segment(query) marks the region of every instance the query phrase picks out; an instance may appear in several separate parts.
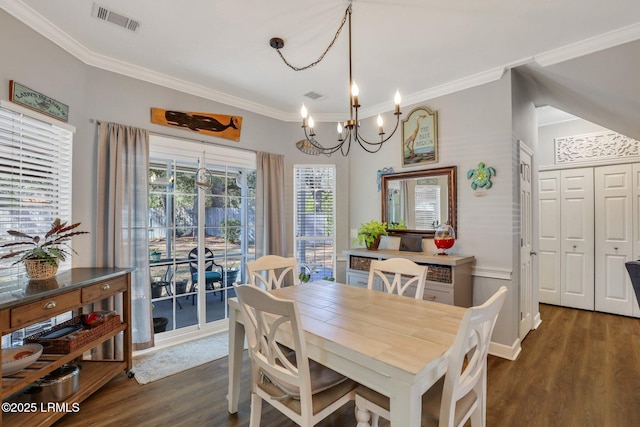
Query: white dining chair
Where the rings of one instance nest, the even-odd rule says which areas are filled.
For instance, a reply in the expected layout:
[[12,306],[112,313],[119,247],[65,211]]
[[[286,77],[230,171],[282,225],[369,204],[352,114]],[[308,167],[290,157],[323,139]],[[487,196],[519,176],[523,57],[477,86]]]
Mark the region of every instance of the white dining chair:
[[[417,299],[423,299],[427,273],[428,269],[426,265],[420,265],[410,260],[403,258],[391,258],[386,260],[375,260],[371,261],[368,280],[368,289],[374,289],[376,281],[381,282],[386,292],[400,295],[404,295],[409,289],[415,287],[415,292],[414,297]],[[390,275],[394,275],[391,280]]]
[[[244,322],[251,365],[251,404],[250,427],[258,427],[261,419],[262,401],[267,402],[298,425],[305,427],[313,426],[354,398],[354,390],[357,384],[351,380],[315,361],[308,359],[305,340],[298,310],[294,301],[277,298],[260,288],[252,285],[237,285],[235,288]],[[289,337],[292,341],[286,343],[292,350],[286,353],[275,339],[278,334]]]
[[[248,280],[250,284],[269,290],[280,288],[288,282],[294,285],[300,284],[296,259],[292,257],[288,258],[275,255],[267,255],[246,263],[248,275]],[[287,278],[290,273],[291,279]]]
[[[422,419],[421,426],[462,427],[470,418],[472,427],[484,427],[486,422],[486,373],[487,357],[490,340],[498,315],[506,297],[507,288],[503,286],[485,304],[467,309],[464,316],[448,358],[446,374],[422,396]],[[369,426],[369,419],[373,421],[372,425],[377,427],[379,415],[389,420],[389,398],[361,385],[356,388],[356,417],[358,421],[357,427]]]

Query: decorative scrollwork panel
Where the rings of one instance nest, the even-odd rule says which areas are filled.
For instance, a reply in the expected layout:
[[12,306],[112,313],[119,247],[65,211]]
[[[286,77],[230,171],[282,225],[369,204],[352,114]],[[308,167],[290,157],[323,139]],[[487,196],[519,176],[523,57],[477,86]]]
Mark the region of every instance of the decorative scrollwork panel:
[[640,141],[625,136],[614,132],[604,132],[581,135],[564,137],[555,139],[555,164],[564,164],[592,160],[617,159],[632,157],[640,157]]

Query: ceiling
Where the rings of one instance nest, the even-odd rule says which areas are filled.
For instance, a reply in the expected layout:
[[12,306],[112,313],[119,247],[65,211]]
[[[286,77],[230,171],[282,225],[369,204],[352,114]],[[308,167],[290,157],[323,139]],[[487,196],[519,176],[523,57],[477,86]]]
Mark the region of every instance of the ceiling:
[[[141,23],[135,32],[91,16],[94,2],[83,0],[0,0],[0,7],[59,45],[87,64],[145,80],[282,120],[295,121],[303,101],[317,121],[343,119],[348,112],[348,44],[346,28],[320,64],[308,70],[296,72],[288,68],[268,42],[275,35],[284,39],[283,55],[294,65],[301,66],[315,61],[331,42],[349,3],[345,0],[244,0],[191,0],[184,2],[164,0],[97,0],[95,4]],[[352,29],[354,78],[359,83],[363,117],[392,110],[394,91],[399,90],[406,105],[500,78],[506,69],[525,64],[548,66],[592,52],[640,39],[640,8],[637,0],[540,0],[534,1],[478,0],[353,0]],[[322,98],[314,101],[303,95],[309,92],[321,94]]]

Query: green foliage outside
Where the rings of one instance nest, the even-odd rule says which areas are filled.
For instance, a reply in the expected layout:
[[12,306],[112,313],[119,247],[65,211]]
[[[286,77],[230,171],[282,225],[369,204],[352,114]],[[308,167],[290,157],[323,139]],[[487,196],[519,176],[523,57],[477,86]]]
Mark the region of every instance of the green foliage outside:
[[233,244],[240,242],[241,222],[239,219],[229,219],[225,220],[222,220],[221,223],[222,228],[224,237],[227,242]]

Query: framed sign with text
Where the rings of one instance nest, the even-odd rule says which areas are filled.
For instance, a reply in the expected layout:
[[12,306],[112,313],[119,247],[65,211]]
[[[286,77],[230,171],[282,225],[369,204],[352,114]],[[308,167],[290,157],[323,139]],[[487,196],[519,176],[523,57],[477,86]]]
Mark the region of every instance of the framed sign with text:
[[68,122],[69,107],[67,105],[12,80],[10,82],[10,101],[60,120],[64,122]]
[[433,112],[425,107],[419,107],[410,112],[406,119],[402,121],[402,167],[413,166],[424,163],[434,163],[438,162],[438,151],[437,112]]

